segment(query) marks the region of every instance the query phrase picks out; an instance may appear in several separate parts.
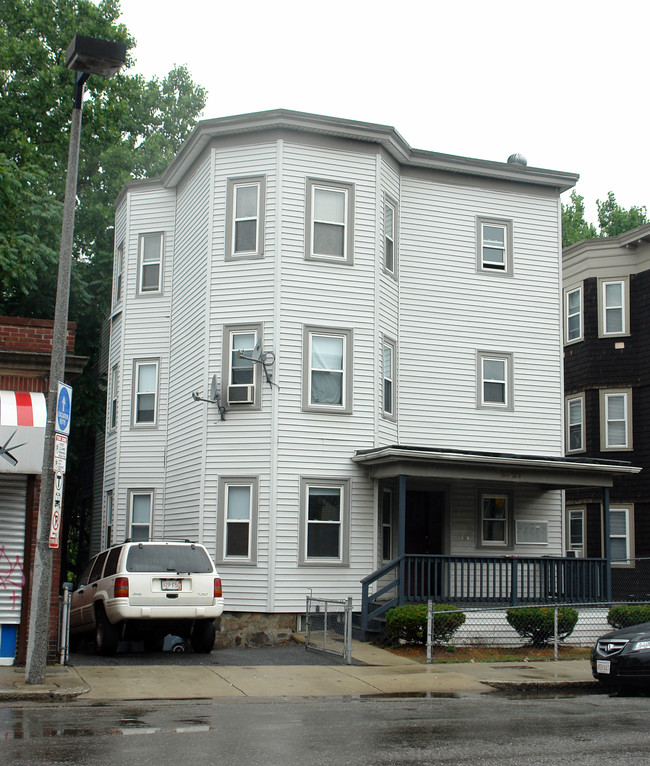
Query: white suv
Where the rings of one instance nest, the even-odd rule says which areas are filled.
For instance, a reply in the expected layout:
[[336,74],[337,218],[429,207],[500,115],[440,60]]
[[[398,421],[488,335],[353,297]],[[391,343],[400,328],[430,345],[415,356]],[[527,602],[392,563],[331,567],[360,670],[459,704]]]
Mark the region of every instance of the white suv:
[[214,619],[223,613],[223,597],[221,580],[205,547],[197,543],[168,541],[120,543],[96,555],[87,565],[71,596],[70,629],[72,643],[78,637],[85,634],[94,636],[97,653],[108,655],[114,654],[120,640],[144,641],[146,650],[160,650],[167,634],[189,639],[195,652],[209,653],[214,646],[215,632]]

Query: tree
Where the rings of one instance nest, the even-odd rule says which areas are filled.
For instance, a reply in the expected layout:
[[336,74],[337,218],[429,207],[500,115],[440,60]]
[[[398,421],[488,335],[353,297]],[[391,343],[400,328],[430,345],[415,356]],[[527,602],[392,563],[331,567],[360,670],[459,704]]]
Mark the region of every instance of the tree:
[[[132,50],[136,43],[120,22],[119,0],[0,0],[0,275],[0,314],[53,318],[74,78],[64,64],[64,54],[75,33],[120,42]],[[66,521],[83,528],[93,500],[74,483],[83,484],[90,467],[80,468],[96,428],[102,428],[105,400],[96,373],[102,323],[110,307],[113,255],[114,201],[127,180],[160,175],[195,125],[206,101],[206,91],[194,83],[186,67],[175,67],[165,78],[148,80],[127,72],[133,61],[129,55],[125,66],[115,78],[91,77],[87,83],[83,109],[69,319],[77,323],[77,353],[91,357],[85,373],[74,382],[73,413],[75,437],[71,439],[66,490]]]
[[566,205],[562,204],[562,246],[564,247],[586,238],[594,238],[598,236],[595,226],[585,221],[584,215],[585,211],[584,198],[576,193],[575,188],[570,195],[571,203]]
[[585,212],[584,198],[572,190],[570,204],[562,204],[562,244],[564,248],[583,239],[615,236],[635,228],[648,222],[647,215],[647,210],[645,206],[632,206],[628,211],[621,207],[616,201],[614,193],[610,191],[606,200],[602,202],[597,200],[597,208],[599,228],[586,221],[584,216]]

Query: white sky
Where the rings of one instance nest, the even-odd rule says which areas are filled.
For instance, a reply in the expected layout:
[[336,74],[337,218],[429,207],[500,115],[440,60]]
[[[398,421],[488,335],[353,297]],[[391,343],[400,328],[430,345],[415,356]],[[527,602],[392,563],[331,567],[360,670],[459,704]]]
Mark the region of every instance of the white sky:
[[520,0],[319,0],[121,0],[122,21],[137,42],[133,72],[163,78],[175,64],[187,64],[194,81],[209,91],[203,119],[281,108],[392,125],[412,147],[502,162],[513,152],[523,152],[530,166],[580,173],[577,192],[585,197],[587,219],[596,223],[596,201],[612,190],[621,206],[646,205],[650,210],[650,169],[648,94],[650,3],[646,0],[548,0],[534,3]]

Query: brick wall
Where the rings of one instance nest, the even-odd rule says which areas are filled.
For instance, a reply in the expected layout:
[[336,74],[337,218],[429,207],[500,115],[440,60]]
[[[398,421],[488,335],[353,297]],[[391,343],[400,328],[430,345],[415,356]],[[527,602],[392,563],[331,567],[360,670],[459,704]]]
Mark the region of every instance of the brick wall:
[[[49,354],[52,348],[53,320],[17,317],[0,316],[0,349],[5,350],[29,352],[44,352]],[[75,322],[69,322],[66,341],[66,352],[74,353],[76,326]]]

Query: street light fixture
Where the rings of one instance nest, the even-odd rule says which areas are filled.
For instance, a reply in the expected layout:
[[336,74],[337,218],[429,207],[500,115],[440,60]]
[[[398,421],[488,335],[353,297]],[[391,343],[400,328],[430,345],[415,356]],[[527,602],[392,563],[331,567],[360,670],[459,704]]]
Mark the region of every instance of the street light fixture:
[[54,451],[58,382],[64,380],[70,282],[73,242],[83,95],[84,84],[92,73],[110,77],[119,71],[126,59],[126,45],[76,34],[66,52],[65,66],[77,72],[74,92],[60,249],[53,333],[40,499],[32,581],[25,683],[30,684],[44,684],[49,638],[52,579],[52,551],[49,546],[49,533],[54,493]]

